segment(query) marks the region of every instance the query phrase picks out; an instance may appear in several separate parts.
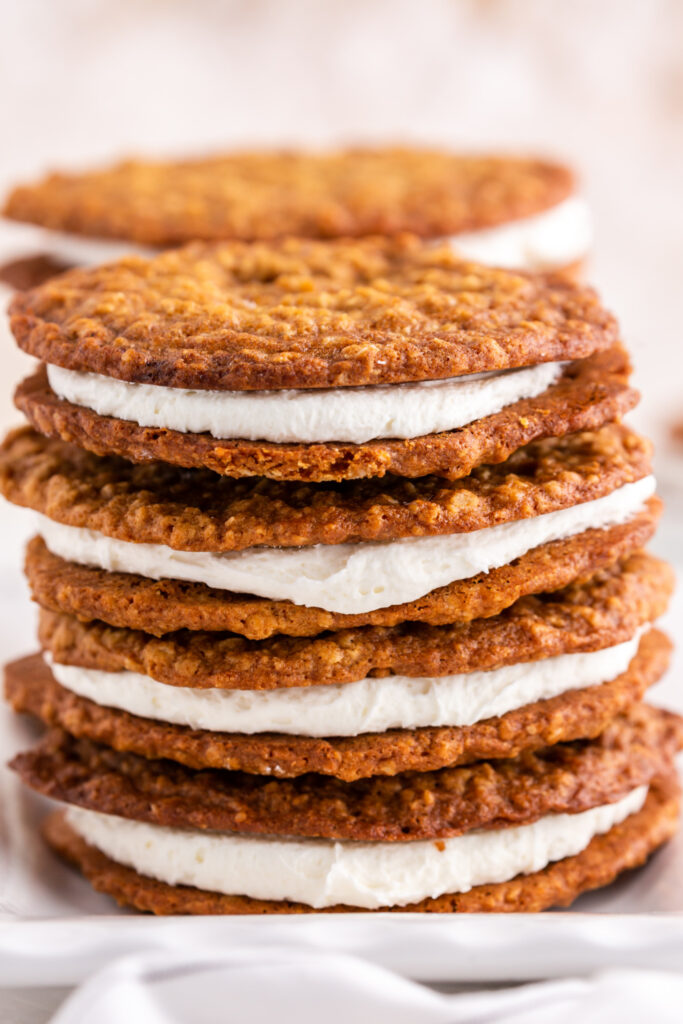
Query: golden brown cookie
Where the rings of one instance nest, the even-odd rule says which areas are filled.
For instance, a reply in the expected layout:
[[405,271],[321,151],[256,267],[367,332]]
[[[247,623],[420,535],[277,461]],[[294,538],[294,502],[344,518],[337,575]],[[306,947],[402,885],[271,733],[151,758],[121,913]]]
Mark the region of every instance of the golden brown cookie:
[[112,627],[98,622],[83,623],[73,616],[40,609],[39,641],[55,662],[108,672],[129,671],[141,673],[167,685],[203,689],[265,690],[347,683],[373,676],[402,675],[424,677],[489,670],[565,654],[600,650],[629,640],[639,628],[664,613],[675,582],[670,565],[642,551],[585,581],[555,593],[524,597],[497,616],[454,625],[436,626],[409,622],[392,627],[359,627],[308,638],[278,636],[255,642],[236,635],[185,631],[157,638],[143,632]]
[[[534,912],[554,906],[567,906],[583,892],[607,885],[621,873],[643,864],[653,851],[671,838],[677,830],[679,811],[679,784],[674,771],[652,782],[644,807],[602,835],[596,836],[581,853],[552,863],[543,870],[502,883],[478,886],[463,894],[448,894],[404,907],[390,907],[382,909],[400,912]],[[57,811],[44,823],[44,836],[55,851],[80,869],[96,890],[110,894],[120,904],[156,914],[225,914],[306,913],[315,911],[303,904],[262,900],[212,893],[184,886],[171,886],[142,875],[112,860],[82,839],[66,822],[63,811]],[[336,906],[324,912],[358,912],[358,908]]]
[[489,829],[530,823],[550,813],[576,813],[619,800],[667,770],[675,753],[683,746],[683,719],[673,713],[639,704],[626,715],[617,717],[598,739],[555,745],[509,759],[429,772],[366,779],[350,783],[309,774],[294,780],[277,780],[231,772],[208,771],[194,772],[169,761],[152,761],[73,738],[57,730],[32,749],[15,757],[10,765],[27,785],[48,797],[103,813],[163,826],[224,831],[243,834],[392,842],[453,837],[476,829]]
[[515,757],[523,751],[599,735],[613,718],[640,700],[648,687],[656,682],[668,667],[671,645],[664,635],[653,628],[641,640],[639,649],[626,672],[611,682],[566,693],[466,727],[439,727],[391,731],[346,738],[322,739],[274,734],[245,735],[211,732],[145,719],[116,709],[100,706],[65,689],[57,683],[41,656],[36,655],[16,661],[6,666],[5,695],[15,711],[29,712],[51,726],[57,726],[76,736],[151,758],[168,758],[192,768],[221,768],[283,778],[314,772],[350,781],[373,775],[392,775],[407,771],[427,771],[487,759]]
[[51,553],[39,536],[32,539],[27,548],[25,570],[34,600],[44,608],[77,616],[86,621],[98,619],[113,626],[131,628],[159,636],[179,630],[229,631],[259,641],[275,634],[310,636],[326,631],[366,626],[393,626],[405,621],[420,621],[438,625],[494,616],[526,594],[555,591],[574,581],[590,577],[644,546],[653,535],[662,507],[658,498],[651,498],[643,510],[624,524],[588,531],[534,548],[512,563],[442,587],[414,601],[362,614],[345,614],[212,589],[203,584],[171,580],[156,581],[138,575],[104,570],[69,562]]
[[287,235],[322,237],[392,234],[408,230],[430,238],[493,226],[539,213],[569,197],[575,188],[572,173],[563,165],[524,157],[457,155],[441,151],[393,147],[321,153],[269,152],[239,152],[192,160],[160,162],[129,160],[105,169],[75,174],[53,173],[39,182],[14,188],[4,207],[5,216],[68,232],[103,238],[116,238],[164,247],[196,239],[272,239]]
[[138,383],[204,390],[310,388],[387,384],[434,379],[584,357],[613,346],[619,338],[616,320],[602,306],[595,292],[563,275],[530,275],[458,261],[449,246],[423,245],[414,237],[321,243],[290,239],[274,245],[196,244],[149,259],[129,258],[95,268],[73,270],[13,299],[10,309],[12,330],[21,348],[45,362]]
[[597,428],[622,417],[638,401],[638,393],[628,385],[629,359],[622,346],[618,346],[568,365],[559,381],[536,398],[518,400],[501,410],[456,430],[404,440],[378,440],[360,444],[334,442],[299,444],[216,439],[207,433],[195,434],[153,427],[141,427],[135,422],[106,416],[59,398],[50,387],[44,367],[20,384],[15,394],[15,404],[41,434],[73,443],[99,455],[118,455],[136,462],[159,460],[189,468],[206,468],[231,477],[260,476],[283,480],[324,481],[395,475],[412,478],[433,474],[453,479],[467,475],[477,464],[502,462],[517,449],[540,438]]
[[0,492],[13,503],[34,509],[65,525],[88,528],[123,541],[154,543],[191,551],[231,551],[256,546],[299,546],[431,536],[471,531],[540,515],[601,497],[650,473],[651,444],[623,425],[610,425],[598,431],[539,441],[515,452],[504,464],[477,467],[468,477],[449,482],[433,476],[413,481],[395,477],[326,484],[309,484],[253,478],[236,480],[204,470],[185,470],[157,462],[136,465],[116,457],[99,457],[66,442],[45,438],[26,426],[10,433],[0,449]]

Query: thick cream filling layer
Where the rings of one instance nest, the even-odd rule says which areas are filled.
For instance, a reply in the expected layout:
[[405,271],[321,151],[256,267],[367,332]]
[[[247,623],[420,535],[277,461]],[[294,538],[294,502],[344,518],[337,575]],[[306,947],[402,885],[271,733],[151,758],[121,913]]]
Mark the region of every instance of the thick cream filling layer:
[[292,900],[319,909],[341,904],[368,909],[406,905],[445,894],[468,892],[472,887],[506,881],[518,875],[540,871],[550,863],[582,852],[595,835],[603,834],[643,807],[648,787],[642,785],[617,802],[574,814],[548,815],[531,824],[474,832],[440,841],[370,842],[283,839],[177,829],[137,822],[75,807],[67,809],[68,822],[83,839],[117,862],[169,885],[186,885],[207,891],[267,900]]
[[403,539],[395,541],[284,548],[260,547],[225,553],[179,551],[163,545],[120,541],[91,530],[59,524],[41,515],[38,529],[50,551],[62,558],[112,571],[134,573],[153,579],[170,578],[203,583],[211,587],[345,613],[360,613],[412,601],[443,585],[507,564],[539,545],[571,536],[589,529],[616,525],[630,519],[655,491],[655,477],[650,476],[626,485],[598,499],[553,512],[468,533]]
[[169,685],[132,671],[109,672],[49,662],[56,680],[69,691],[103,706],[116,708],[141,717],[209,731],[248,734],[271,732],[313,737],[351,736],[397,729],[445,726],[466,726],[563,693],[608,682],[624,672],[637,651],[639,635],[626,642],[599,651],[567,654],[490,670],[436,677],[411,677],[403,676],[371,677],[350,683],[263,690],[201,689]]
[[574,196],[535,216],[514,221],[492,228],[451,236],[449,240],[457,254],[479,263],[532,271],[565,267],[582,259],[589,253],[593,239],[592,220],[587,202],[583,198]]
[[367,387],[270,391],[204,391],[130,383],[97,374],[79,372],[48,364],[49,385],[60,398],[104,416],[113,416],[142,426],[175,430],[184,433],[207,433],[218,439],[237,439],[286,443],[348,442],[361,443],[380,438],[411,438],[456,429],[497,412],[515,402],[544,393],[559,377],[565,364],[553,362],[507,371],[415,383]]

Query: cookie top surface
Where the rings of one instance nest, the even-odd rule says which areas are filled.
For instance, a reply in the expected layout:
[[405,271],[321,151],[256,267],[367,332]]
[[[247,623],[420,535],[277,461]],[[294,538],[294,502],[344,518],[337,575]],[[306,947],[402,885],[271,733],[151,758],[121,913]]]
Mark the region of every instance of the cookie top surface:
[[93,372],[130,382],[202,390],[247,390],[375,385],[436,379],[587,356],[611,346],[619,336],[616,321],[602,306],[595,292],[560,275],[527,275],[459,261],[448,246],[425,245],[412,235],[394,239],[370,238],[357,241],[319,242],[291,239],[271,244],[194,244],[150,259],[132,258],[90,269],[71,270],[35,289],[16,295],[11,307],[11,327],[20,346],[31,355],[72,370]]
[[477,467],[469,476],[453,481],[428,476],[415,481],[392,477],[327,484],[302,484],[257,478],[233,479],[204,470],[185,470],[159,462],[136,465],[117,457],[99,457],[66,442],[48,439],[25,427],[11,433],[0,448],[0,492],[13,503],[32,508],[65,525],[94,529],[119,540],[166,545],[180,551],[234,551],[256,546],[291,547],[444,535],[472,531],[539,515],[598,498],[650,474],[651,445],[623,425],[610,425],[598,431],[542,440],[517,451],[503,464]]
[[183,161],[125,161],[109,168],[81,173],[52,173],[38,183],[16,187],[5,202],[4,214],[10,218],[81,235],[122,239],[153,246],[167,246],[195,239],[267,240],[288,235],[317,238],[395,233],[408,230],[425,237],[460,233],[534,215],[566,199],[574,190],[573,174],[562,165],[528,157],[459,155],[431,150],[385,148],[322,153],[244,152]]

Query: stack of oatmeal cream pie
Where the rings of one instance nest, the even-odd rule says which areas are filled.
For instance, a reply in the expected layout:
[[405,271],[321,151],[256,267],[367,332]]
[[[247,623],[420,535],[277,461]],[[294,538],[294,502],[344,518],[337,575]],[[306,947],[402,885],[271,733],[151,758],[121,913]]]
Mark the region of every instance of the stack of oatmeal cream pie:
[[[652,624],[664,610],[673,583],[669,567],[643,550],[659,518],[648,443],[619,421],[637,401],[615,321],[591,290],[563,275],[533,274],[460,261],[450,245],[404,235],[350,240],[283,239],[207,242],[65,273],[15,296],[11,328],[20,347],[46,364],[18,388],[16,402],[31,423],[9,434],[0,453],[0,489],[9,500],[36,512],[37,536],[29,543],[25,572],[38,605],[40,653],[7,666],[6,693],[11,705],[51,727],[37,746],[12,763],[27,785],[65,805],[44,822],[49,844],[120,903],[156,913],[288,913],[316,911],[531,911],[564,904],[641,863],[677,829],[678,789],[672,758],[683,742],[683,720],[641,701],[666,668],[670,643]],[[139,209],[140,241],[161,245],[184,240],[154,225]],[[78,217],[63,214],[47,226],[82,231]]]

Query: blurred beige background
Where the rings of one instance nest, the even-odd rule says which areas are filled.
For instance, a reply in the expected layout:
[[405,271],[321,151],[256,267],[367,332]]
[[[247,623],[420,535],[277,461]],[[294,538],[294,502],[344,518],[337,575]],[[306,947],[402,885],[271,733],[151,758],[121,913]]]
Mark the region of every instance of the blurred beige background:
[[[677,316],[683,271],[683,5],[679,0],[427,0],[115,0],[0,0],[0,133],[0,188],[51,167],[87,165],[126,153],[184,153],[234,145],[288,143],[323,145],[346,141],[413,140],[474,149],[539,150],[565,157],[580,168],[597,222],[596,255],[592,275],[621,318],[626,338],[635,352],[644,401],[636,418],[659,437],[669,415],[683,409],[683,361]],[[0,352],[0,425],[14,420],[9,397],[20,363],[6,340]],[[0,226],[0,249],[8,253],[18,244],[15,232]]]

